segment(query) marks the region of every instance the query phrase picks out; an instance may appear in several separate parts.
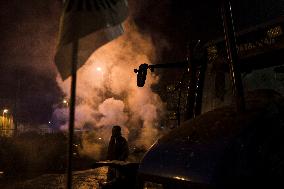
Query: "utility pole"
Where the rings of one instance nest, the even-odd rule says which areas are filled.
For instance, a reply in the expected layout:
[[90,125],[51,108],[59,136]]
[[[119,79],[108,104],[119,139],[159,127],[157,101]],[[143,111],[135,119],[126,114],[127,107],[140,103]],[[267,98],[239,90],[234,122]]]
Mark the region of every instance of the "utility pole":
[[232,13],[232,9],[231,4],[229,0],[224,0],[221,8],[221,12],[223,21],[223,25],[225,38],[228,60],[230,70],[230,74],[232,83],[233,91],[235,97],[236,103],[237,111],[241,112],[245,111],[245,104],[243,88],[239,64],[239,61],[236,42],[236,38],[235,34],[233,18]]
[[14,136],[17,136],[18,132],[18,112],[19,96],[21,83],[21,79],[20,81],[18,74],[17,76],[17,87],[15,97],[14,112],[14,121],[13,119],[14,123]]

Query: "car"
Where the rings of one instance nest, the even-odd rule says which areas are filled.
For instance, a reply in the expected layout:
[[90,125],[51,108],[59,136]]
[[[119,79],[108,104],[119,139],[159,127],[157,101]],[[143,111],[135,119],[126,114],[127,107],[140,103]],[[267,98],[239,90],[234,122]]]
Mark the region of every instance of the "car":
[[[179,189],[187,188],[191,189],[200,188],[242,188],[250,186],[257,187],[280,185],[283,187],[284,169],[284,149],[282,143],[284,136],[284,85],[283,81],[284,39],[284,17],[280,15],[267,19],[260,18],[258,24],[246,24],[246,28],[239,30],[235,33],[232,19],[231,4],[224,0],[222,12],[225,37],[212,39],[200,44],[196,51],[192,49],[193,55],[189,59],[186,69],[189,73],[189,85],[185,87],[189,89],[188,93],[186,115],[178,126],[160,139],[147,151],[140,164],[137,172],[138,188]],[[137,84],[140,88],[145,84],[147,69],[159,68],[163,65],[144,65],[136,70],[137,76]]]

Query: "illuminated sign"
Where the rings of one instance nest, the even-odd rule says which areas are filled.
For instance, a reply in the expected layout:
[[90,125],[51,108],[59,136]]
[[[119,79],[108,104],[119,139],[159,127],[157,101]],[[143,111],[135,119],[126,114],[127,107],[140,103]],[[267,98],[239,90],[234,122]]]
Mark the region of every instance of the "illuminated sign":
[[[243,58],[254,55],[264,53],[267,51],[284,47],[283,31],[282,26],[279,25],[268,29],[260,29],[242,34],[237,36],[237,48],[238,54],[240,58]],[[219,55],[225,52],[225,45],[223,39],[222,41],[214,43],[215,42],[211,42],[207,49],[209,61],[212,61],[216,59],[218,55]]]

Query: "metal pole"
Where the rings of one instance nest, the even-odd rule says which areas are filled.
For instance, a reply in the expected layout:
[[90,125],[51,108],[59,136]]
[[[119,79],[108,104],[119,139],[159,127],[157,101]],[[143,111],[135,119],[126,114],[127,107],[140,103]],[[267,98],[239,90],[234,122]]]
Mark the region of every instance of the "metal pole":
[[195,105],[196,95],[196,82],[197,82],[196,78],[197,68],[194,61],[193,62],[192,57],[190,57],[188,70],[189,74],[189,85],[187,91],[188,91],[187,104],[186,116],[185,119],[187,120],[193,118],[194,118]]
[[238,57],[234,27],[233,19],[232,14],[231,4],[229,0],[224,0],[223,3],[221,10],[222,15],[223,23],[225,38],[226,45],[230,71],[231,79],[232,83],[233,91],[236,101],[237,111],[241,112],[245,110],[245,105],[243,87],[242,82],[239,65],[238,64]]
[[14,114],[14,127],[15,125],[14,132],[14,136],[17,136],[18,132],[18,103],[19,103],[18,101],[20,88],[21,80],[20,81],[19,77],[17,73],[17,88],[15,97],[15,101]]
[[77,62],[78,44],[78,40],[76,40],[73,44],[72,59],[71,74],[72,72],[71,85],[71,95],[70,99],[69,118],[69,127],[68,154],[67,174],[67,189],[72,189],[72,170],[73,150],[73,142],[74,126],[75,114],[76,94],[76,85],[77,73],[76,75],[77,67]]
[[194,108],[194,117],[195,117],[201,114],[202,108],[202,102],[203,90],[205,78],[205,74],[207,66],[207,61],[206,63],[207,58],[206,56],[206,59],[199,60],[199,68],[197,72],[196,90],[196,96]]

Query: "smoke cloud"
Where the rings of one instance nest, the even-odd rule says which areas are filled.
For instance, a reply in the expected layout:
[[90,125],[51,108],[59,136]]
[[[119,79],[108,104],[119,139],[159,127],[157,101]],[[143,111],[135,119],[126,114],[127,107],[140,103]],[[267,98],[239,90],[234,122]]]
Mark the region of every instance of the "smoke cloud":
[[[152,42],[151,36],[139,33],[137,28],[131,18],[124,23],[125,33],[115,40],[110,42],[93,53],[84,66],[78,70],[76,115],[75,120],[75,127],[84,129],[91,127],[95,133],[89,135],[85,133],[84,139],[82,143],[83,147],[81,153],[99,159],[103,146],[107,144],[111,134],[111,127],[114,125],[121,125],[123,136],[129,139],[129,143],[143,149],[148,149],[159,136],[158,128],[159,122],[163,114],[163,109],[164,105],[159,96],[151,90],[151,86],[158,83],[159,77],[148,73],[147,81],[143,88],[136,87],[136,75],[133,70],[143,63],[150,63],[155,62],[156,58],[154,46]],[[63,82],[58,75],[57,81],[60,87],[67,96],[70,96],[70,78]],[[67,120],[68,107],[55,110],[54,113],[56,117],[65,116],[59,119]],[[66,122],[60,126],[63,130],[68,128],[68,123]]]

